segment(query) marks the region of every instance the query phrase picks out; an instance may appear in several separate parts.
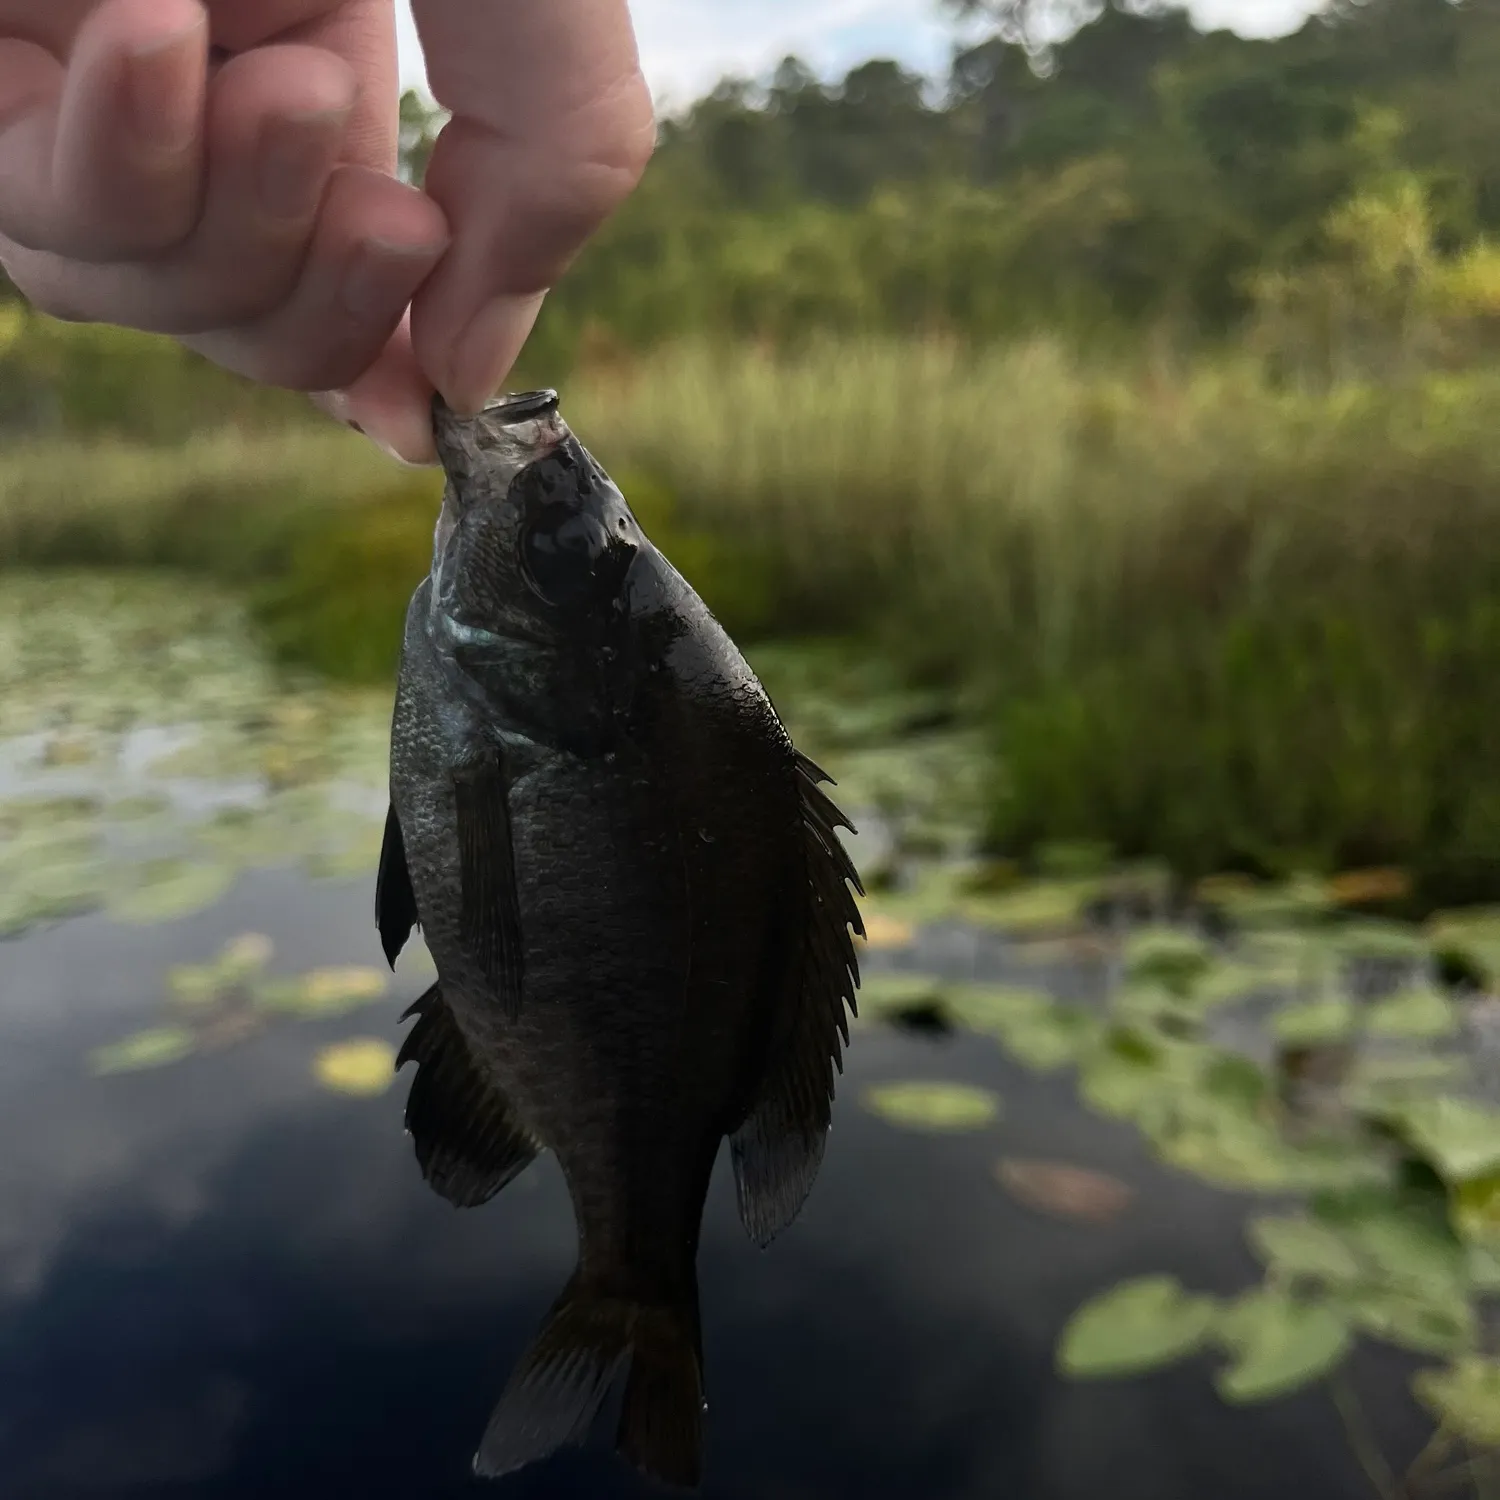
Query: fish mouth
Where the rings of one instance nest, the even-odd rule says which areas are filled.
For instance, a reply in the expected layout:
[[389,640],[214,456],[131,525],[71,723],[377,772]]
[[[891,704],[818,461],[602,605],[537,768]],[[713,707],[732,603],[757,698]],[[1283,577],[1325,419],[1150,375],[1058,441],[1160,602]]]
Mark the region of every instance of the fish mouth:
[[439,460],[466,499],[471,486],[483,483],[486,488],[503,492],[518,472],[552,452],[570,433],[559,412],[559,399],[556,390],[543,389],[505,395],[487,404],[478,414],[466,417],[454,411],[439,393],[434,395],[432,405],[433,432]]

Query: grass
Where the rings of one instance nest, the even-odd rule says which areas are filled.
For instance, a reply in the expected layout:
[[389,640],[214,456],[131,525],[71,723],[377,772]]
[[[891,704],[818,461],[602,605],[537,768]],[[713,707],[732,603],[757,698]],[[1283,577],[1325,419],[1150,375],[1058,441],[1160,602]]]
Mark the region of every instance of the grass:
[[[826,343],[794,357],[684,345],[582,379],[565,394],[569,421],[625,488],[651,532],[742,639],[825,631],[866,633],[919,681],[981,688],[996,751],[987,835],[992,848],[1019,855],[1057,840],[1103,841],[1125,855],[1167,856],[1185,873],[1402,864],[1445,900],[1497,892],[1500,798],[1492,768],[1500,634],[1500,378],[1479,373],[1306,391],[1280,387],[1247,355],[1183,364],[1145,354],[1125,364],[1083,363],[1056,342],[1042,340],[973,356],[939,343]],[[348,676],[388,673],[404,600],[426,564],[436,492],[432,476],[404,474],[345,434],[297,430],[280,439],[202,438],[171,452],[113,446],[17,450],[0,463],[0,560],[31,563],[184,563],[255,583],[262,616],[282,650]]]
[[0,463],[0,566],[181,566],[242,579],[275,570],[303,524],[399,485],[406,471],[353,434],[331,426],[252,435],[231,431],[196,436],[171,447],[121,439],[63,441],[35,440],[8,447]]
[[786,625],[869,629],[921,677],[983,680],[992,704],[997,758],[988,838],[999,850],[1024,853],[1048,840],[1104,839],[1125,855],[1165,855],[1186,873],[1405,864],[1447,900],[1496,887],[1500,821],[1491,688],[1500,672],[1500,379],[1440,375],[1400,387],[1345,385],[1321,391],[1280,388],[1247,356],[1182,366],[1147,358],[1110,368],[1081,364],[1055,343],[1042,341],[973,358],[939,345],[832,345],[790,362],[681,348],[643,362],[608,386],[573,392],[570,411],[605,463],[639,466],[674,490],[687,517],[774,557]]

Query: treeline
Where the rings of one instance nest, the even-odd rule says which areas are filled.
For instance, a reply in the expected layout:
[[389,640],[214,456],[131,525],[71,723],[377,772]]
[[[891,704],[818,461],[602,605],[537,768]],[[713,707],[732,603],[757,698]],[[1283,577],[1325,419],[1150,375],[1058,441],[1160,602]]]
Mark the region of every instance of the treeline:
[[[1044,328],[1110,338],[1153,324],[1198,337],[1222,337],[1287,306],[1287,282],[1343,265],[1352,279],[1385,276],[1388,296],[1468,255],[1470,262],[1500,225],[1500,0],[1373,0],[1332,8],[1289,37],[1266,41],[1197,32],[1179,9],[1144,15],[1112,4],[1041,60],[1004,34],[958,53],[938,90],[890,61],[868,61],[830,85],[790,58],[767,80],[730,79],[662,129],[661,146],[640,191],[583,256],[552,296],[532,355],[557,360],[581,346],[638,348],[688,333],[791,341],[811,331],[936,332],[983,340]],[[1470,267],[1463,295],[1487,313],[1493,288]]]

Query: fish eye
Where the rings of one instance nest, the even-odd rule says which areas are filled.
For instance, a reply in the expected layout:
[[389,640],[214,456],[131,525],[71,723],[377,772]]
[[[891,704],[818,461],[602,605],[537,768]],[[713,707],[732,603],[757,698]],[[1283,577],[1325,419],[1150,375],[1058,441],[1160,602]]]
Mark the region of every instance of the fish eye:
[[580,602],[595,591],[603,578],[611,572],[610,562],[621,549],[598,519],[561,504],[544,507],[525,529],[520,546],[527,583],[544,602],[558,607]]

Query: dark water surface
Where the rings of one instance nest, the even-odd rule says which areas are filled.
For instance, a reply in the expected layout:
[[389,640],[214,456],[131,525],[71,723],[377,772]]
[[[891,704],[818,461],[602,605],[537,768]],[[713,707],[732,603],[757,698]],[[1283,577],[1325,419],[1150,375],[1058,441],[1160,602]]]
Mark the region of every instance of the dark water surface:
[[[405,1082],[375,1098],[338,1097],[318,1087],[310,1062],[328,1041],[361,1034],[399,1041],[396,1017],[422,981],[406,975],[386,1002],[336,1020],[286,1024],[238,1047],[146,1072],[93,1078],[83,1062],[89,1049],[153,1023],[169,964],[205,960],[246,929],[275,934],[279,966],[379,961],[367,880],[334,885],[268,872],[246,876],[220,908],[176,925],[127,929],[90,916],[0,947],[0,1495],[7,1500],[380,1496],[615,1496],[647,1492],[605,1452],[571,1453],[495,1486],[471,1478],[468,1462],[508,1370],[572,1268],[572,1217],[556,1165],[544,1159],[486,1209],[459,1213],[424,1187],[400,1124]],[[1158,1167],[1132,1133],[1080,1110],[1068,1083],[1022,1072],[980,1037],[925,1039],[870,1027],[855,1035],[825,1167],[800,1220],[764,1254],[750,1246],[736,1220],[727,1166],[715,1176],[700,1259],[710,1408],[707,1495],[730,1497],[1034,1497],[1038,1500],[1227,1500],[1370,1495],[1327,1399],[1315,1393],[1244,1412],[1220,1404],[1202,1362],[1136,1382],[1073,1384],[1053,1375],[1052,1346],[1072,1308],[1119,1277],[1162,1270],[1199,1289],[1230,1293],[1259,1275],[1242,1239],[1245,1202]],[[1068,1161],[1123,1176],[1139,1195],[1117,1224],[1098,1228],[1044,1219],[1009,1199],[992,1174],[1002,1154]],[[923,1077],[972,1081],[1000,1092],[1006,1113],[991,1129],[953,1137],[900,1132],[860,1108],[858,1090],[874,1080]],[[1368,1350],[1354,1364],[1371,1419],[1393,1459],[1413,1453],[1427,1434],[1402,1392],[1405,1361]]]

